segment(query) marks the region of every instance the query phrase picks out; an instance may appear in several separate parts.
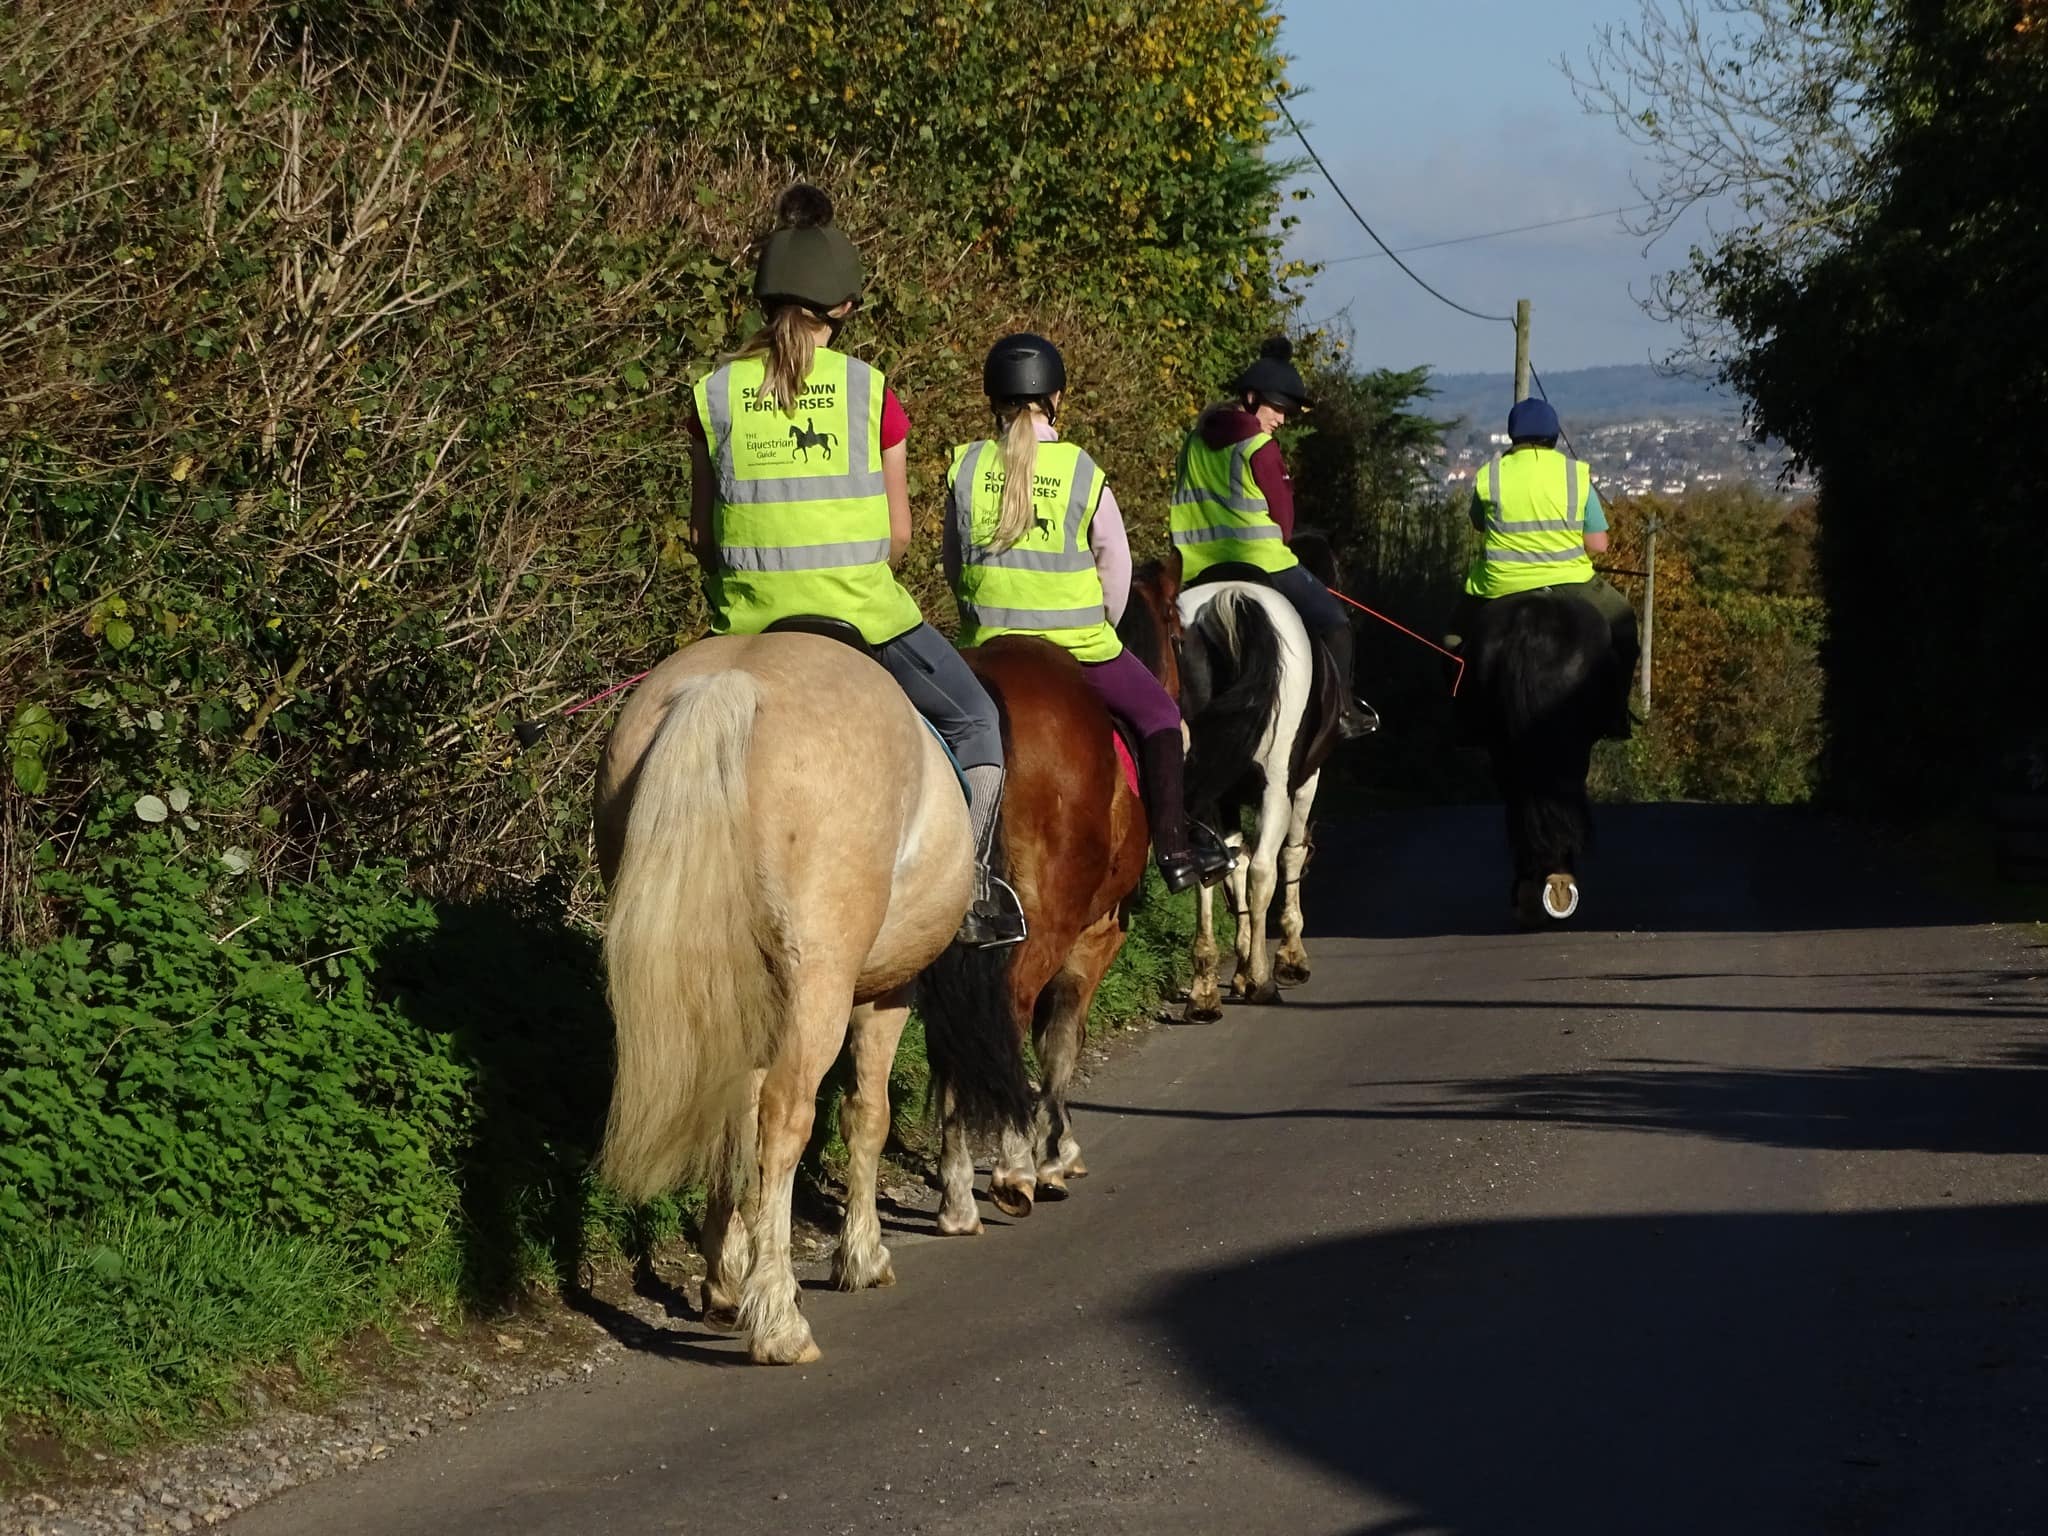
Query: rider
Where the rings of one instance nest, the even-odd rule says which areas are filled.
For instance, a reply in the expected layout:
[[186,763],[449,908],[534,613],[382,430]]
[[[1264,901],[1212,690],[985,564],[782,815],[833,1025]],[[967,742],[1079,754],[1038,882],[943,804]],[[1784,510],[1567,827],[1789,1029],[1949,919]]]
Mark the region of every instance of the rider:
[[[1609,549],[1606,514],[1593,487],[1589,467],[1556,450],[1562,427],[1553,406],[1541,398],[1527,398],[1514,405],[1509,417],[1510,452],[1496,456],[1477,473],[1469,514],[1473,527],[1485,535],[1484,545],[1468,572],[1451,639],[1455,645],[1468,632],[1481,602],[1546,587],[1589,602],[1606,619],[1621,678],[1632,678],[1638,654],[1637,622],[1627,598],[1596,573],[1590,557]],[[1626,692],[1624,688],[1614,730],[1627,734]]]
[[864,273],[857,249],[833,223],[831,201],[817,188],[799,183],[783,195],[756,269],[755,289],[766,322],[734,357],[694,386],[692,544],[706,570],[713,633],[755,634],[782,620],[817,615],[850,623],[953,752],[965,775],[976,863],[975,897],[958,935],[963,943],[986,945],[1020,942],[1026,932],[1016,893],[990,872],[989,859],[1004,777],[999,718],[992,699],[949,643],[927,623],[891,570],[911,541],[911,518],[907,488],[907,417],[878,370],[830,346],[856,304]]
[[1292,486],[1280,448],[1272,435],[1285,421],[1308,409],[1307,388],[1292,360],[1292,343],[1278,336],[1265,343],[1258,358],[1229,385],[1234,398],[1208,408],[1185,439],[1178,464],[1171,517],[1172,541],[1181,555],[1184,582],[1193,583],[1209,568],[1228,563],[1248,564],[1265,572],[1271,585],[1296,608],[1306,629],[1326,646],[1338,669],[1343,701],[1338,733],[1351,740],[1377,729],[1377,716],[1353,692],[1354,637],[1345,615],[1325,585],[1301,564],[1286,542],[1292,537],[1294,514]]
[[1007,633],[1037,634],[1069,651],[1082,663],[1084,676],[1111,714],[1127,725],[1137,743],[1157,863],[1168,890],[1178,892],[1226,875],[1233,859],[1220,845],[1191,849],[1183,801],[1181,716],[1174,700],[1147,667],[1124,648],[1115,630],[1128,598],[1132,560],[1117,503],[1099,466],[1079,447],[1059,441],[1055,426],[1066,380],[1063,360],[1053,342],[1021,332],[999,340],[986,358],[983,380],[995,420],[995,436],[954,448],[942,556],[961,613],[960,644],[968,647]]

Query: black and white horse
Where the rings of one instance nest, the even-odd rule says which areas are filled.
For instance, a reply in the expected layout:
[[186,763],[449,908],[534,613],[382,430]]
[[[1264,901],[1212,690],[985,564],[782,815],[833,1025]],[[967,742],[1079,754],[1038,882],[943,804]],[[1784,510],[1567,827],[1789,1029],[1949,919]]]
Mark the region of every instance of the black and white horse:
[[[1279,989],[1309,979],[1299,886],[1309,850],[1309,820],[1319,780],[1320,760],[1309,747],[1320,700],[1313,645],[1296,611],[1284,597],[1257,581],[1217,581],[1180,589],[1173,562],[1139,571],[1122,630],[1126,643],[1151,663],[1162,612],[1176,642],[1178,695],[1190,738],[1185,795],[1190,815],[1213,826],[1241,856],[1227,883],[1236,922],[1233,998],[1256,1003],[1277,1002]],[[1186,1018],[1205,1023],[1220,1017],[1221,1004],[1212,892],[1199,892],[1197,941]],[[1266,937],[1267,922],[1275,892],[1283,892],[1282,943],[1275,956]],[[1248,841],[1241,827],[1245,808],[1255,811],[1254,831]]]

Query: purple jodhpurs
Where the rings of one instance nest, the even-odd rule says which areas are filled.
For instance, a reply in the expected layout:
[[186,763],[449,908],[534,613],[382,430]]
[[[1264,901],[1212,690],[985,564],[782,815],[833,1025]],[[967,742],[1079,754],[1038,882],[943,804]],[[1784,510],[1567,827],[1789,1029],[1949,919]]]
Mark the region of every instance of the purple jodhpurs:
[[1139,741],[1158,732],[1173,732],[1177,743],[1182,719],[1178,707],[1163,685],[1136,656],[1126,649],[1108,661],[1082,664],[1085,677],[1111,714],[1124,723]]

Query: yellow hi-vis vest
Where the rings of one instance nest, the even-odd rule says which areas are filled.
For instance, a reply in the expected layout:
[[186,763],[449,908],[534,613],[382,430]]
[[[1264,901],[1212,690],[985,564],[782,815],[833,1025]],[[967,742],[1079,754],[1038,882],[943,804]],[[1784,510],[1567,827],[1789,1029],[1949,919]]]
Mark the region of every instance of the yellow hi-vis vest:
[[1083,662],[1107,662],[1122,652],[1122,645],[1106,614],[1104,594],[1088,538],[1106,483],[1102,471],[1084,451],[1054,440],[1038,444],[1033,476],[1033,524],[1014,544],[998,553],[989,547],[999,520],[1007,476],[1000,444],[986,439],[955,448],[949,473],[948,516],[952,519],[962,560],[955,593],[961,617],[958,644],[968,648],[1005,633],[1035,633],[1067,649]]
[[794,414],[786,414],[765,387],[766,363],[761,357],[736,358],[697,383],[694,396],[715,471],[712,528],[719,564],[708,593],[715,633],[758,633],[777,620],[800,615],[828,616],[854,624],[872,645],[895,638],[922,622],[919,608],[891,571],[889,512],[884,486],[880,429],[885,383],[879,371],[832,349],[820,347]]
[[1588,467],[1553,449],[1531,446],[1496,456],[1477,474],[1476,493],[1485,507],[1485,546],[1467,574],[1466,592],[1482,598],[1494,598],[1546,586],[1578,584],[1593,580],[1595,572],[1584,545],[1587,506],[1592,492]]
[[1269,505],[1250,468],[1251,457],[1272,438],[1264,432],[1218,450],[1204,442],[1199,427],[1185,438],[1178,464],[1170,520],[1171,540],[1181,555],[1183,582],[1192,581],[1203,569],[1222,563],[1246,563],[1273,574],[1299,564],[1270,515]]

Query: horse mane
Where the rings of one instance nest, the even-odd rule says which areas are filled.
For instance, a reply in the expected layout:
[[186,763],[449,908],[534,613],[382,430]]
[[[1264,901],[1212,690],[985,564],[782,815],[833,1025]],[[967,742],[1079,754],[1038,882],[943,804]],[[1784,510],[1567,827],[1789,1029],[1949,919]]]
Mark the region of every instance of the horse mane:
[[1159,574],[1158,562],[1149,562],[1134,573],[1125,612],[1117,627],[1119,639],[1156,677],[1162,676],[1168,640],[1166,620],[1161,610],[1157,579]]

